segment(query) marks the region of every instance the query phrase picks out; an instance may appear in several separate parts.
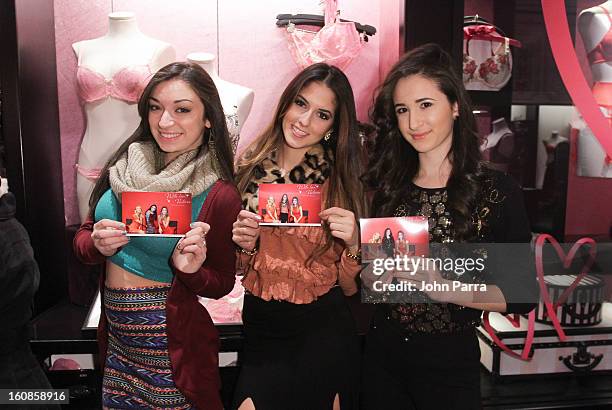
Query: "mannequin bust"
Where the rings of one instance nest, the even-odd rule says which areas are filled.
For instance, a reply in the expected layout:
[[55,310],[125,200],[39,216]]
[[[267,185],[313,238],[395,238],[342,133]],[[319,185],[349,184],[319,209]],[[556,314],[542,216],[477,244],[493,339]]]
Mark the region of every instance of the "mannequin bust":
[[254,100],[254,91],[249,88],[223,80],[219,77],[214,55],[210,53],[198,52],[192,52],[187,55],[188,61],[199,65],[206,70],[213,80],[219,92],[221,101],[226,117],[229,132],[232,139],[232,146],[235,154],[237,148],[241,129],[249,114]]
[[86,127],[80,149],[77,167],[77,192],[81,221],[87,217],[89,196],[100,170],[109,158],[136,129],[140,121],[137,110],[137,101],[150,76],[160,68],[175,60],[175,51],[170,44],[146,36],[139,31],[134,14],[127,12],[116,12],[109,14],[108,32],[102,37],[78,42],[71,45],[77,57],[77,83],[80,97],[83,101],[86,120]]
[[[609,120],[612,127],[612,0],[609,0],[599,5],[583,10],[578,16],[578,29],[582,38],[591,70],[593,81],[592,92],[603,113]],[[612,159],[607,157],[600,143],[583,121],[578,119],[572,126],[579,131],[577,142],[578,160],[577,174],[581,176],[603,177],[612,178]]]
[[553,130],[551,133],[550,137],[543,139],[542,142],[543,143],[547,153],[547,165],[550,165],[554,160],[554,155],[555,149],[559,143],[569,141],[566,137],[559,135],[559,131]]
[[480,147],[482,154],[484,160],[488,161],[490,167],[504,172],[508,172],[513,158],[514,148],[514,133],[509,127],[504,117],[492,121],[492,132],[486,136]]
[[[587,54],[595,87],[598,82],[612,83],[612,0],[608,0],[600,5],[583,10],[579,15],[578,20],[578,27]],[[607,101],[597,101],[604,105],[612,106],[612,96],[608,96]]]

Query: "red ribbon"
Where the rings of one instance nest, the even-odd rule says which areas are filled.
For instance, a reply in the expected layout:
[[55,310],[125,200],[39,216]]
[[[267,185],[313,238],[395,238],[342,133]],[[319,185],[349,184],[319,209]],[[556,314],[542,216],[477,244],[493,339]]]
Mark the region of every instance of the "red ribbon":
[[574,104],[595,136],[598,140],[608,156],[612,157],[612,128],[610,128],[593,95],[583,74],[570,36],[564,0],[541,0],[548,38],[554,58],[562,79],[571,97]]
[[[464,34],[464,39],[470,40],[472,39],[494,41],[504,43],[506,38],[498,33],[495,27],[490,25],[476,25],[474,26],[467,26],[463,28]],[[522,45],[519,41],[508,37],[508,43],[513,46],[515,46],[520,48]]]
[[[532,310],[528,315],[528,327],[524,345],[521,354],[517,354],[506,345],[497,335],[495,330],[490,323],[489,316],[489,312],[484,312],[483,317],[483,326],[495,344],[501,348],[506,353],[511,356],[524,361],[530,361],[530,357],[531,347],[533,343],[535,330],[535,310]],[[515,328],[520,327],[520,318],[514,315],[514,318],[506,317]]]
[[463,29],[465,34],[474,36],[479,35],[489,34],[493,34],[493,33],[499,36],[499,34],[498,34],[493,26],[485,25],[478,25],[474,26],[467,26]]
[[[547,315],[551,321],[561,341],[565,341],[566,337],[556,314],[557,307],[566,302],[567,298],[578,285],[581,280],[588,272],[595,261],[596,249],[596,244],[594,240],[590,238],[582,238],[575,242],[567,255],[555,238],[547,234],[541,234],[536,238],[535,250],[536,270],[541,292],[541,297],[544,303]],[[589,251],[589,258],[574,281],[561,295],[554,305],[552,303],[544,281],[543,262],[542,254],[543,250],[543,246],[546,241],[550,242],[560,259],[563,259],[563,268],[568,269],[571,265],[572,261],[580,247],[585,244],[590,244]]]

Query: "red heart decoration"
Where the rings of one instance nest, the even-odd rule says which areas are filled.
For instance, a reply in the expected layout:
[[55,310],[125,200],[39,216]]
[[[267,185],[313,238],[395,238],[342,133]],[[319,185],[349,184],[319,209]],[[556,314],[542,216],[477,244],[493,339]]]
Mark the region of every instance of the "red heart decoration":
[[[552,322],[561,341],[566,341],[566,336],[559,322],[556,312],[557,307],[565,302],[567,298],[590,269],[595,261],[596,249],[596,242],[590,238],[582,238],[575,242],[567,255],[556,239],[550,235],[546,234],[541,234],[536,238],[535,251],[536,271],[541,293],[541,297],[544,303],[546,313]],[[547,240],[552,245],[560,259],[563,260],[563,265],[565,269],[569,268],[579,248],[586,244],[590,244],[588,259],[573,282],[562,294],[557,302],[553,305],[544,281],[543,260],[542,254],[544,245]]]
[[612,158],[612,131],[607,120],[602,113],[593,95],[583,74],[570,36],[564,0],[543,0],[541,1],[548,38],[554,58],[562,79],[574,104],[591,130],[602,146],[608,157]]
[[[536,253],[535,258],[537,276],[542,298],[544,303],[547,314],[551,320],[560,340],[564,342],[567,338],[560,324],[556,313],[557,307],[565,302],[567,298],[576,287],[580,281],[588,272],[592,266],[595,260],[596,250],[596,242],[590,238],[581,238],[573,244],[567,255],[555,238],[547,234],[541,234],[536,238],[535,249]],[[550,242],[560,259],[563,260],[563,265],[565,269],[569,268],[578,250],[585,244],[589,244],[589,257],[574,281],[563,293],[554,305],[552,303],[544,281],[543,259],[542,254],[544,245],[546,241]],[[507,347],[497,335],[489,320],[489,312],[484,312],[483,317],[483,326],[489,334],[494,342],[506,353],[513,357],[526,361],[530,360],[529,354],[534,340],[535,326],[535,309],[528,313],[528,327],[522,352],[519,355]],[[504,316],[514,327],[519,328],[518,314],[511,317],[508,315]]]

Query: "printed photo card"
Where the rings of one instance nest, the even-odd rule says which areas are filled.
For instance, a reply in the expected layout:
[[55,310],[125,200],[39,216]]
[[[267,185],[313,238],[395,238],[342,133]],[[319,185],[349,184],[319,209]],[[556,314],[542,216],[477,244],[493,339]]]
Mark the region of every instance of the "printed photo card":
[[122,192],[122,221],[126,224],[127,236],[182,237],[190,230],[190,226],[192,210],[192,195],[188,193],[164,192]]
[[260,225],[277,226],[321,226],[321,221],[319,215],[321,208],[321,186],[317,184],[259,184],[258,203],[258,213],[262,218]]
[[369,262],[375,259],[384,259],[388,258],[420,256],[427,256],[429,251],[428,221],[426,217],[416,216],[413,217],[364,218],[360,219],[362,262]]
[[[396,304],[401,301],[411,303],[415,300],[404,298],[414,292],[403,292],[403,288],[398,292],[386,292],[390,289],[384,286],[394,286],[396,276],[400,274],[409,274],[415,270],[415,263],[429,256],[429,242],[428,221],[427,217],[391,217],[387,218],[378,218],[360,219],[362,269],[360,273],[362,288],[362,301],[366,303],[379,303],[394,300]],[[394,299],[389,299],[392,295]]]

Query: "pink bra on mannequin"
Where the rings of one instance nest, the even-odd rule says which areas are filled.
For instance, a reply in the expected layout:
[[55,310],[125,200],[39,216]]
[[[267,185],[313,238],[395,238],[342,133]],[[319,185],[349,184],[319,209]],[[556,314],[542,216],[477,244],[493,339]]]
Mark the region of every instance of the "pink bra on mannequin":
[[[481,82],[493,90],[499,90],[508,82],[511,76],[512,67],[509,48],[510,39],[500,36],[495,30],[494,26],[479,25],[464,27],[465,48],[463,58],[463,81],[466,86],[473,82]],[[483,40],[489,40],[487,46],[490,47],[490,56],[483,61],[479,62],[474,59],[470,54],[470,39]],[[503,42],[494,50],[493,38],[499,37]]]
[[[87,103],[95,102],[110,97],[121,100],[129,104],[136,104],[152,75],[150,68],[146,65],[135,65],[123,68],[114,74],[111,78],[107,78],[103,75],[83,65],[78,65],[76,75],[79,96]],[[99,177],[102,168],[87,168],[75,163],[75,168],[79,174],[88,179],[95,182]]]
[[[86,102],[90,103],[98,101],[108,97],[112,97],[124,101],[129,104],[133,104],[137,103],[152,74],[148,66],[144,65],[136,65],[124,68],[117,72],[109,79],[97,72],[90,69],[85,66],[78,65],[76,75],[79,96]],[[98,180],[101,171],[101,168],[85,168],[76,163],[75,167],[78,173],[91,181]]]
[[600,42],[596,45],[594,49],[589,52],[587,56],[590,64],[596,64],[610,62],[612,61],[612,17],[607,9],[601,6],[599,6],[604,12],[606,14],[611,25],[607,32]]
[[124,68],[120,70],[109,79],[98,72],[92,70],[84,66],[78,65],[76,74],[79,96],[86,102],[91,103],[109,97],[117,98],[128,103],[136,103],[152,74],[148,66],[144,65],[136,65]]
[[323,62],[336,66],[342,69],[346,68],[354,57],[358,55],[363,46],[363,42],[353,22],[342,22],[337,19],[337,0],[325,0],[325,24],[317,33],[298,29],[292,23],[287,27],[288,47],[291,54],[297,65],[304,68],[314,63]]

